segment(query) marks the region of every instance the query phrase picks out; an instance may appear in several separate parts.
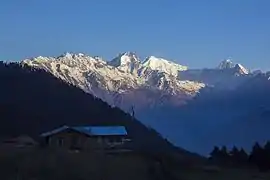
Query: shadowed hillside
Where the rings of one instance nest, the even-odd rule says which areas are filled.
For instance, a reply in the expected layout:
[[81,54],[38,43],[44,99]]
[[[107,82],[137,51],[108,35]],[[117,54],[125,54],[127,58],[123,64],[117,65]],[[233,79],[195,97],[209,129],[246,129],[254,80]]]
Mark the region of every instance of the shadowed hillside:
[[167,141],[162,138],[158,133],[153,130],[146,127],[126,113],[117,108],[113,108],[102,101],[94,97],[71,85],[66,84],[53,76],[45,72],[31,69],[30,67],[22,67],[18,64],[14,63],[6,64],[1,61],[0,68],[0,80],[1,84],[0,93],[0,115],[1,119],[0,136],[11,136],[21,134],[29,134],[35,137],[40,133],[65,124],[70,125],[125,125],[129,133],[134,139],[134,145],[138,148],[143,148],[145,150],[168,151],[177,149]]

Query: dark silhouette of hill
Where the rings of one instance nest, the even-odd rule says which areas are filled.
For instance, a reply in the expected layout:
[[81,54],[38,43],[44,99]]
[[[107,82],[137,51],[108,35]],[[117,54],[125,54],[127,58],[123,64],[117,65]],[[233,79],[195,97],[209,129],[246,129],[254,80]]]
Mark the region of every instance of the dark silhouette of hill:
[[[12,63],[7,64],[2,62],[0,64],[0,81],[1,85],[0,92],[0,136],[13,136],[21,134],[28,134],[36,137],[41,133],[66,124],[69,125],[122,125],[126,126],[129,133],[132,137],[136,148],[143,148],[144,150],[167,151],[179,149],[171,144],[152,129],[146,127],[129,115],[117,108],[113,108],[99,99],[92,96],[84,92],[80,89],[68,84],[41,70],[37,70],[26,66],[22,67],[20,64]],[[181,152],[188,152],[183,150]]]

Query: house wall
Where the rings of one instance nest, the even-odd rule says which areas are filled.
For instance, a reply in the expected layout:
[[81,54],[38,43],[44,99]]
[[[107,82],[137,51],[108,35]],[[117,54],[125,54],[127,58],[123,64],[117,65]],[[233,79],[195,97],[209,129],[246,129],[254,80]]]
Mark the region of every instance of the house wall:
[[96,140],[89,137],[81,133],[73,131],[67,130],[69,131],[65,131],[49,136],[47,139],[47,143],[50,147],[57,148],[72,148],[91,149],[98,148],[98,143]]

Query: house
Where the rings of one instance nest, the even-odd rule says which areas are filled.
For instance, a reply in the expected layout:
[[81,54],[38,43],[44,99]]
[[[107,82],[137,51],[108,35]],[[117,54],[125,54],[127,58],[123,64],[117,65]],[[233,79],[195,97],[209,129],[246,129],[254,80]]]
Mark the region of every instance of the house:
[[10,148],[21,148],[34,147],[38,145],[38,143],[32,138],[26,135],[22,135],[15,137],[11,138],[7,138],[0,141],[0,145],[1,147]]
[[73,127],[67,126],[63,126],[54,130],[41,134],[41,136],[45,141],[45,145],[49,147],[56,148],[63,148],[81,150],[86,150],[101,149],[99,148],[106,149],[119,148],[123,148],[126,142],[129,141],[128,134],[124,126],[77,126]]

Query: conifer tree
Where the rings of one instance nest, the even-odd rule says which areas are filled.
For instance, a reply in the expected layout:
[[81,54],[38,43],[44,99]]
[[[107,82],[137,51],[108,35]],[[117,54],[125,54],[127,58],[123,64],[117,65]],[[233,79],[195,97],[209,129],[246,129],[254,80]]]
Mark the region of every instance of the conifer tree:
[[240,156],[239,151],[238,149],[235,145],[229,153],[230,159],[233,163],[237,163],[238,165],[239,161],[239,154]]
[[239,161],[243,164],[247,164],[248,162],[248,155],[246,151],[242,148],[241,148],[239,152],[239,157],[238,155]]
[[226,146],[222,146],[221,150],[220,151],[220,162],[223,164],[228,164],[226,163],[230,162],[230,157]]
[[227,159],[229,156],[228,151],[226,146],[222,146],[221,150],[221,154],[222,158]]
[[219,159],[220,155],[220,151],[219,147],[215,146],[211,153],[210,154],[210,159],[214,160],[215,158],[215,160],[218,159]]
[[269,170],[270,168],[270,141],[267,141],[265,145],[264,146],[264,164]]
[[249,162],[261,169],[262,169],[266,168],[264,166],[264,158],[265,154],[264,156],[265,152],[264,154],[265,151],[264,150],[258,142],[256,142],[253,147],[249,157]]

